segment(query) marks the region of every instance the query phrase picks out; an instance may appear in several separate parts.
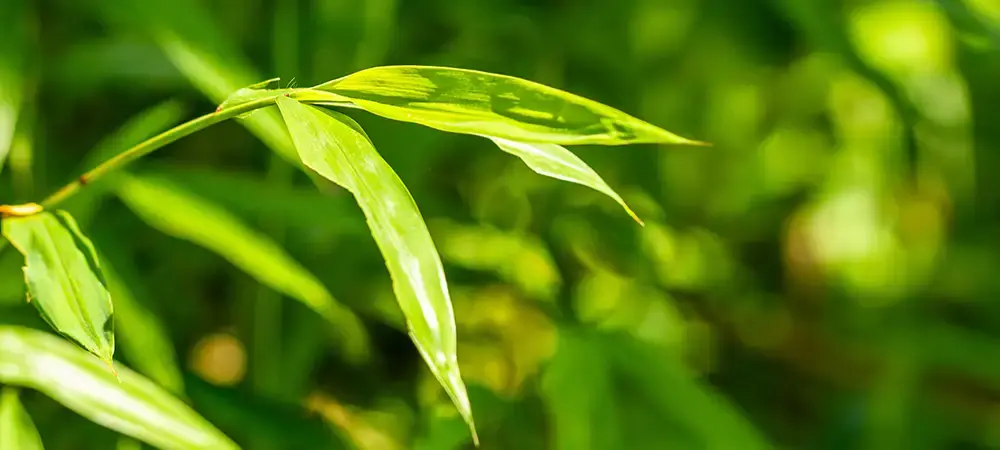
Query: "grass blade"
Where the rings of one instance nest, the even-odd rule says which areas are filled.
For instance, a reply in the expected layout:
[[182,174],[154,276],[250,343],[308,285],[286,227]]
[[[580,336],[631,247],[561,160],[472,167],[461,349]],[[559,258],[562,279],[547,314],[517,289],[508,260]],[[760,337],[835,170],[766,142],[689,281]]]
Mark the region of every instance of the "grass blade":
[[18,389],[7,387],[0,392],[0,450],[40,450],[44,448],[39,434],[27,412],[23,407],[19,399]]
[[27,17],[29,1],[23,0],[11,0],[4,3],[4,12],[0,16],[0,173],[3,168],[14,139],[15,128],[23,100],[23,94],[25,90],[24,79],[28,39],[26,26],[29,22]]
[[163,179],[123,174],[116,187],[118,195],[130,209],[151,226],[169,235],[192,242],[216,253],[272,289],[300,301],[330,322],[347,359],[357,362],[367,358],[369,350],[368,336],[359,318],[351,311],[336,301],[321,282],[266,236],[251,229],[237,218],[214,204],[202,199]]
[[524,79],[472,70],[429,66],[383,66],[364,70],[315,87],[350,99],[358,106],[372,113],[395,120],[416,123],[448,132],[489,136],[524,142],[542,142],[566,145],[583,144],[620,145],[636,143],[701,144],[681,137],[605,105],[570,93]]
[[24,270],[30,301],[36,306],[45,320],[56,330],[111,365],[114,351],[113,306],[93,245],[80,231],[72,217],[63,211],[45,212],[26,217],[8,218],[3,221],[3,235],[25,256],[26,264]]
[[16,326],[2,326],[0,332],[0,377],[0,382],[35,389],[44,393],[70,409],[98,424],[164,449],[191,449],[220,450],[239,449],[233,442],[186,405],[147,379],[127,368],[120,366],[117,380],[96,360],[72,345],[48,333]]
[[346,116],[304,105],[292,99],[279,97],[277,102],[303,163],[314,171],[345,188],[353,194],[367,219],[373,236],[384,258],[393,282],[395,294],[408,323],[411,337],[435,376],[449,394],[477,440],[468,394],[458,368],[456,329],[453,310],[440,258],[423,219],[409,192],[389,165],[383,160],[359,125]]
[[569,182],[589,187],[610,197],[623,207],[626,212],[639,224],[643,226],[643,221],[637,216],[625,202],[596,172],[577,156],[562,146],[555,144],[536,144],[519,142],[498,138],[491,138],[502,150],[520,158],[536,173]]

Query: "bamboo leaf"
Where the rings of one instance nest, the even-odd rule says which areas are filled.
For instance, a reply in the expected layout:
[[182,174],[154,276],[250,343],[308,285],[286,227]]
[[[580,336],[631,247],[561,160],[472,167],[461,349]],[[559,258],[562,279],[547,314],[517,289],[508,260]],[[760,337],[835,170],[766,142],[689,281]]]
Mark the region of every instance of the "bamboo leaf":
[[342,186],[353,194],[367,219],[373,236],[384,258],[393,282],[394,292],[407,321],[411,337],[436,378],[449,394],[477,440],[468,394],[461,378],[457,358],[457,342],[454,315],[441,261],[424,221],[409,192],[389,165],[383,160],[359,125],[346,116],[304,105],[292,99],[279,96],[277,103],[289,129],[296,148],[304,164],[321,175]]
[[64,341],[44,332],[16,326],[2,326],[0,332],[0,375],[0,383],[22,386],[38,390],[79,414],[101,425],[163,449],[197,449],[226,450],[240,448],[189,407],[149,380],[127,368],[120,367],[117,379],[97,360]]
[[92,243],[80,231],[72,217],[63,211],[43,212],[31,216],[6,218],[3,222],[3,234],[26,258],[24,272],[30,301],[37,307],[43,317],[53,328],[111,365],[114,351],[113,308],[111,296],[108,290]]
[[0,394],[0,450],[40,450],[44,448],[39,434],[27,412],[23,407],[19,399],[19,394],[17,388],[4,388]]
[[337,302],[318,280],[268,237],[250,228],[228,212],[164,179],[123,174],[116,187],[116,192],[126,205],[149,225],[171,236],[189,241],[212,251],[274,290],[300,301],[329,321],[347,358],[353,361],[360,361],[368,357],[369,351],[368,337],[361,321],[353,312]]
[[685,144],[703,144],[676,135],[603,104],[557,89],[524,79],[472,70],[429,66],[385,66],[368,69],[314,87],[348,98],[358,106],[374,114],[395,120],[415,123],[450,132],[495,137],[524,142],[542,142],[566,145],[585,144],[618,145],[638,143]]
[[491,138],[502,150],[520,158],[534,171],[539,174],[589,187],[610,197],[623,207],[626,213],[642,226],[643,222],[625,202],[596,172],[577,156],[562,146],[555,144],[538,144],[518,142],[499,138]]

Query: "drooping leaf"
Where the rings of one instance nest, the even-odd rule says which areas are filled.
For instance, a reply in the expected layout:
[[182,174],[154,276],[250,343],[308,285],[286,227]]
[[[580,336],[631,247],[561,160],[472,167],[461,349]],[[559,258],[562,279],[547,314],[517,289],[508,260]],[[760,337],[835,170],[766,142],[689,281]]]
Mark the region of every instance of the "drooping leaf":
[[589,187],[610,197],[622,206],[629,215],[639,224],[643,224],[642,220],[638,217],[624,201],[597,173],[578,157],[564,147],[556,144],[537,144],[512,141],[500,138],[491,138],[502,150],[520,158],[534,171],[539,174]]
[[623,145],[637,143],[700,144],[669,132],[606,105],[557,89],[524,79],[472,70],[429,66],[385,66],[368,69],[314,87],[343,96],[367,111],[390,119],[415,123],[450,132],[496,137],[523,142],[542,142],[566,145],[581,144]]
[[0,391],[0,450],[40,450],[44,448],[39,434],[30,417],[21,404],[19,397],[19,390],[7,387]]
[[116,192],[126,205],[151,226],[169,235],[192,242],[216,253],[272,289],[300,301],[329,321],[346,357],[354,362],[367,358],[369,350],[368,338],[363,325],[355,314],[334,299],[321,282],[266,236],[253,230],[225,210],[165,180],[147,176],[123,175],[116,186]]
[[303,163],[321,175],[342,186],[353,194],[367,219],[372,234],[386,262],[398,302],[406,318],[412,339],[434,375],[450,396],[475,436],[475,429],[467,391],[461,378],[457,358],[457,342],[454,315],[441,261],[424,221],[409,192],[395,173],[381,157],[359,125],[346,116],[302,104],[289,98],[279,97],[277,102]]
[[1,326],[0,332],[0,375],[0,382],[38,390],[79,414],[101,425],[164,449],[194,449],[219,450],[238,449],[238,446],[189,407],[149,380],[125,367],[119,367],[117,379],[98,361],[77,348],[48,333],[16,326]]
[[106,362],[111,365],[114,351],[113,308],[111,296],[104,280],[94,247],[88,238],[84,236],[71,216],[62,210],[54,213],[44,212],[25,217],[11,217],[3,220],[3,234],[25,257],[26,263],[24,271],[30,301],[37,307],[45,320],[57,331],[73,340]]

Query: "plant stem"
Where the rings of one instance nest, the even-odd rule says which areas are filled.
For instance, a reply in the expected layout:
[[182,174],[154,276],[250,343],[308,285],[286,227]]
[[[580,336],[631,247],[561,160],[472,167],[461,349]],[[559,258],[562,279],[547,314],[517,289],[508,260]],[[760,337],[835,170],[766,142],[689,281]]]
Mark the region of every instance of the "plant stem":
[[50,209],[71,197],[84,186],[94,181],[108,173],[118,169],[154,151],[191,134],[215,124],[251,111],[271,105],[275,102],[274,96],[252,101],[205,115],[175,127],[145,141],[106,161],[60,189],[40,203],[44,209]]

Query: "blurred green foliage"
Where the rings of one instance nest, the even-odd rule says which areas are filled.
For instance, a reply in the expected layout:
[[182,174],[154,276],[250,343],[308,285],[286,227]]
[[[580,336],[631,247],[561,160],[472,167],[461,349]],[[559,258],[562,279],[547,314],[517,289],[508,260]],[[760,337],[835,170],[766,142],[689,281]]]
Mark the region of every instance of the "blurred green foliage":
[[[413,194],[445,262],[459,329],[459,357],[484,449],[972,449],[1000,447],[1000,234],[1000,190],[990,175],[1000,164],[1000,7],[995,0],[646,0],[600,1],[194,0],[4,0],[0,5],[0,156],[0,204],[38,200],[106,157],[185,118],[211,111],[229,92],[272,76],[298,86],[314,85],[377,64],[447,65],[519,76],[581,94],[713,147],[573,147],[647,223],[641,228],[600,192],[540,176],[484,139],[453,135],[350,111]],[[97,201],[87,191],[66,205],[70,211],[97,209],[78,219],[135,301],[154,312],[177,350],[184,381],[168,376],[194,409],[247,449],[343,448],[429,450],[471,448],[468,430],[407,337],[383,261],[350,195],[289,165],[293,148],[274,108],[190,136],[134,166],[135,174],[157,176],[217,205],[276,241],[361,319],[372,344],[371,359],[359,364],[339,353],[322,320],[300,303],[284,300],[220,256],[151,228],[114,196]],[[49,450],[113,448],[119,436],[80,417],[36,391],[18,393]],[[0,322],[47,329],[25,300],[19,256],[9,249],[0,256]]]

